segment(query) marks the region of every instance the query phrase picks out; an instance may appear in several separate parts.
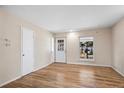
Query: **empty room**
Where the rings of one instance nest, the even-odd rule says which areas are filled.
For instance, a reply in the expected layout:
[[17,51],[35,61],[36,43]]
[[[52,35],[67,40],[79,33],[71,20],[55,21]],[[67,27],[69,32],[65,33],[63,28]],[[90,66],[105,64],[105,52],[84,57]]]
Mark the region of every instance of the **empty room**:
[[62,5],[21,5],[23,6],[15,5],[1,5],[0,8],[0,87],[3,88],[124,88],[124,26],[124,5]]

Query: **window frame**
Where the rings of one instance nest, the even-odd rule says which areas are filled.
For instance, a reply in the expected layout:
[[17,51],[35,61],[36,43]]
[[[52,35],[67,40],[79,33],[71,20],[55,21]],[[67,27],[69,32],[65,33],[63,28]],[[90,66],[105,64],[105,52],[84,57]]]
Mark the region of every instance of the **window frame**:
[[[83,36],[79,36],[79,58],[82,63],[82,61],[85,62],[91,62],[95,61],[95,60],[94,56],[95,58],[94,54],[95,56],[94,50],[94,46],[95,48],[94,43],[94,37],[92,36]],[[93,59],[84,59],[80,58],[80,51],[81,53],[80,46],[80,38],[89,38],[87,37],[91,38],[92,37],[93,39]]]

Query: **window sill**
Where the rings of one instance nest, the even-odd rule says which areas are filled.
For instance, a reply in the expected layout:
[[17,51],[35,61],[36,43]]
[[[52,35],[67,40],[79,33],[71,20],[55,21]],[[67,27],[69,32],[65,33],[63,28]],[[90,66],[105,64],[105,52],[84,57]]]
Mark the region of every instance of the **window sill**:
[[84,61],[86,62],[90,62],[95,60],[93,59],[80,59],[81,62],[85,62]]

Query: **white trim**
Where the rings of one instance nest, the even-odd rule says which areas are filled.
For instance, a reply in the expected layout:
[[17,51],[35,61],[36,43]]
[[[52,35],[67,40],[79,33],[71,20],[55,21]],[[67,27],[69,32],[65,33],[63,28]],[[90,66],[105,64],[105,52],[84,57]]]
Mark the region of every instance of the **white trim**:
[[121,72],[116,68],[112,66],[110,67],[122,76],[124,77],[124,74]]
[[[83,64],[79,63],[67,62],[67,64],[72,64],[83,65],[96,66],[109,67],[110,67],[118,73],[124,77],[124,74],[117,70],[115,67],[107,65],[103,65],[93,64]],[[0,88],[1,87],[9,83],[18,79],[22,77],[21,75],[13,79],[7,81],[2,84],[0,84]],[[51,64],[53,63],[48,63],[50,64],[47,64],[41,67],[35,69],[31,72],[34,72],[40,69],[42,69],[46,67]]]
[[48,66],[54,62],[50,63],[49,63],[37,68],[32,71],[33,72],[37,71],[38,70],[42,69]]
[[[1,87],[7,84],[20,78],[24,76],[22,75],[19,76],[13,79],[7,81],[2,84],[0,84],[0,88]],[[42,69],[46,67],[51,64],[53,63],[48,63],[50,64],[47,64],[41,67],[34,69],[31,73],[36,71],[40,69]],[[26,73],[26,75],[27,75],[27,74]]]
[[91,62],[96,60],[93,59],[84,59],[80,58],[81,63],[83,61]]
[[82,62],[83,63],[79,62],[75,63],[76,62],[67,62],[67,64],[71,64],[84,65],[91,66],[95,66],[108,67],[112,67],[109,65],[107,65],[95,64],[86,63]]
[[21,24],[20,28],[21,34],[21,56],[20,54],[21,58],[21,61],[20,59],[21,63],[21,74],[23,77],[23,56],[22,58],[23,52],[23,28],[22,30],[23,26]]
[[[81,49],[80,51],[80,38],[92,38],[93,44],[93,59],[88,59],[84,58],[86,59],[80,58],[80,61],[84,61],[91,62],[95,61],[95,52],[94,54],[95,48],[95,43],[93,42],[95,42],[94,38],[95,40],[94,36],[81,36],[77,37],[79,38],[79,54],[80,54]],[[79,55],[79,56],[80,56],[81,55]]]
[[87,64],[79,62],[76,63],[72,62],[67,62],[67,64],[74,64],[81,65],[94,66],[106,67],[110,67],[111,68],[122,76],[124,77],[124,74],[121,72],[116,68],[110,65],[106,65],[94,64]]
[[18,79],[22,77],[21,75],[19,76],[18,76],[15,78],[7,81],[1,84],[0,83],[0,87],[1,87],[9,83]]

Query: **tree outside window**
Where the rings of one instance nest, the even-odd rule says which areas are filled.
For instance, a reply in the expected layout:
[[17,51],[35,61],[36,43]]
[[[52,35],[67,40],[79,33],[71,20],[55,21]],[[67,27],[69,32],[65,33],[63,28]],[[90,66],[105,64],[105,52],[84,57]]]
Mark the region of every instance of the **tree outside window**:
[[94,54],[93,47],[93,37],[81,37],[80,40],[80,59],[93,59],[93,52]]

